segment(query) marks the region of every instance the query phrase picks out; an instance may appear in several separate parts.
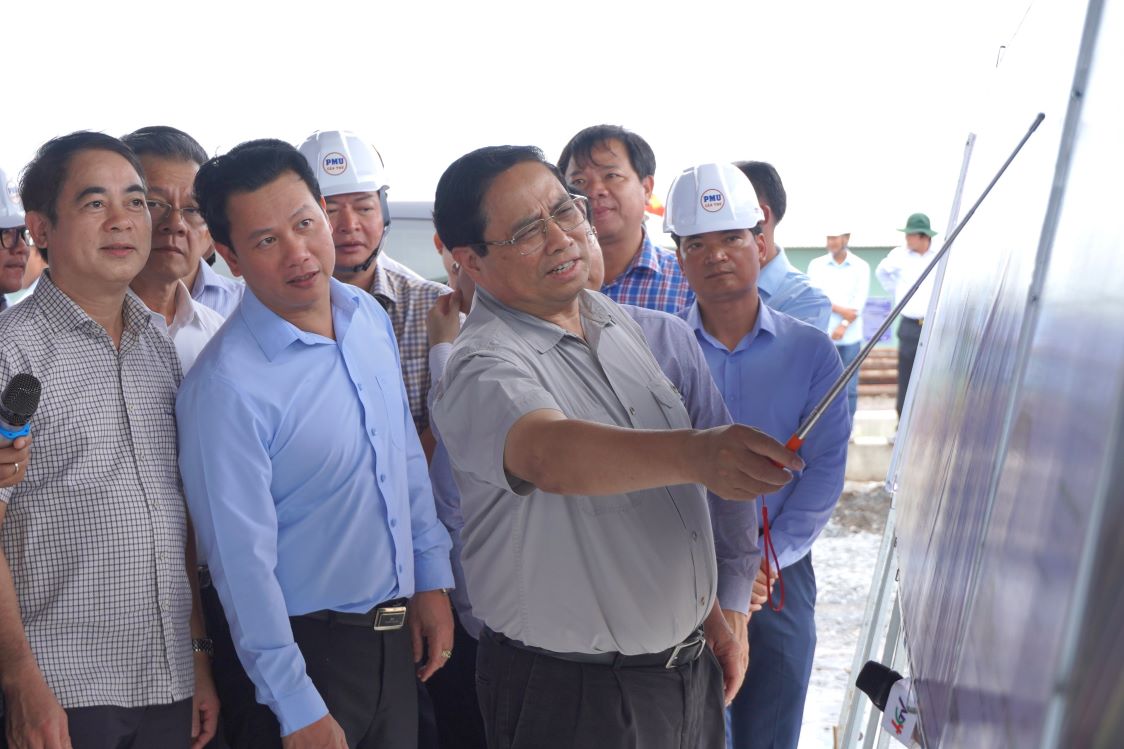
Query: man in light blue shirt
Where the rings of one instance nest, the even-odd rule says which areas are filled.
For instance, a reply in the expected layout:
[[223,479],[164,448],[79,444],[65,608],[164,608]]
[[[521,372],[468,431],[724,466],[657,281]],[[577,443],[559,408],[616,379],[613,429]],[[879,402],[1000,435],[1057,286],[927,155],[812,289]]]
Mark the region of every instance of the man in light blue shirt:
[[[666,206],[665,226],[677,244],[680,261],[698,300],[681,314],[694,330],[714,378],[736,422],[754,425],[781,442],[787,440],[843,371],[839,358],[826,334],[760,302],[757,276],[767,248],[758,225],[763,218],[748,180],[732,164],[707,164],[685,171],[672,186]],[[850,424],[844,400],[835,400],[799,451],[807,467],[788,485],[765,497],[776,555],[772,569],[782,568],[783,610],[777,611],[768,606],[753,615],[748,626],[751,660],[745,684],[730,708],[732,747],[797,747],[815,643],[815,579],[809,550],[830,516],[842,490]]]
[[775,229],[785,215],[787,204],[787,194],[776,170],[769,162],[741,161],[735,164],[751,182],[764,217],[761,227],[766,250],[757,282],[760,298],[773,309],[821,329],[826,328],[831,312],[831,303],[823,292],[812,285],[808,277],[790,263],[783,248],[775,243]]
[[[870,265],[848,249],[850,232],[837,232],[826,236],[827,253],[813,259],[809,265],[808,275],[812,283],[827,295],[831,303],[831,318],[824,329],[834,342],[845,369],[859,355],[863,341],[862,311],[868,299],[870,282]],[[847,388],[849,413],[853,424],[858,398],[858,373],[849,380]]]
[[184,279],[193,299],[217,312],[225,318],[229,317],[241,301],[245,288],[245,284],[234,279],[221,275],[212,268],[205,259],[201,259],[196,274]]
[[364,292],[331,279],[335,250],[316,181],[304,158],[288,144],[269,140],[248,142],[202,166],[195,182],[196,193],[221,255],[249,284],[242,303],[200,356],[177,399],[183,480],[204,557],[225,610],[239,659],[254,684],[258,698],[276,717],[277,746],[283,734],[292,746],[411,747],[416,745],[417,716],[413,666],[424,640],[430,656],[418,674],[424,681],[451,656],[452,620],[445,589],[452,585],[448,534],[436,519],[425,459],[408,409],[391,322],[380,306]]

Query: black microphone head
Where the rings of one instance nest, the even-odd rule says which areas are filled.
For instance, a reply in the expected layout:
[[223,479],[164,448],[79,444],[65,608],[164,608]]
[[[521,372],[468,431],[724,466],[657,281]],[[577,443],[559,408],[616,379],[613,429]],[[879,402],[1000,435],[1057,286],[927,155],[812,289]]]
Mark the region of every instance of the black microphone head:
[[868,661],[863,667],[856,680],[856,687],[868,696],[879,711],[884,711],[890,692],[894,684],[903,678],[901,674],[882,664],[874,661]]
[[27,423],[38,407],[41,393],[41,383],[35,376],[25,373],[19,373],[12,378],[0,396],[0,416],[12,426],[20,427]]

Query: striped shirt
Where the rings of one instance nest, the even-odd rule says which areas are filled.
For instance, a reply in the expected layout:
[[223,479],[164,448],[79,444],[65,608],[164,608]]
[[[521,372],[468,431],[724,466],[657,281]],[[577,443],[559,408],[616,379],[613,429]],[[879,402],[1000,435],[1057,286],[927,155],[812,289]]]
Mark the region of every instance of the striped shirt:
[[695,296],[682,272],[674,252],[655,245],[645,232],[640,249],[626,270],[610,283],[603,285],[601,292],[616,302],[675,314],[694,302]]
[[45,270],[33,296],[0,317],[0,383],[19,372],[30,372],[42,381],[42,401],[31,423],[34,454],[22,483],[0,490],[0,500],[8,504],[0,539],[11,573],[26,636],[46,682],[64,708],[106,705],[133,707],[176,702],[193,696],[194,682],[189,626],[191,599],[185,561],[186,515],[177,466],[174,403],[182,371],[172,342],[152,325],[149,311],[130,290],[123,303],[124,329],[118,350],[107,332],[54,284]]

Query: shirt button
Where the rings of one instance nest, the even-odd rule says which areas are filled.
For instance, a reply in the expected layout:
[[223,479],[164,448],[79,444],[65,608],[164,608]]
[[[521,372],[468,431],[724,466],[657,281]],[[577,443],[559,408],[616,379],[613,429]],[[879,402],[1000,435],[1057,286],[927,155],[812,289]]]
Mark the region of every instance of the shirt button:
[[389,523],[392,528],[396,527],[397,523],[396,519],[395,518],[391,518],[390,523]]
[[359,391],[363,391],[364,388],[362,383],[355,383],[357,384],[357,388]]
[[629,407],[629,412],[631,415],[635,415],[635,408],[633,407]]
[[369,429],[369,434],[373,437],[377,435],[377,429],[373,427]]
[[692,530],[691,537],[692,541],[697,541],[698,537],[698,533],[693,531]]
[[706,601],[705,595],[704,597],[700,597],[699,601],[700,605],[705,605]]
[[379,475],[379,482],[381,483],[385,483],[387,478],[385,473],[383,473]]
[[398,564],[397,566],[397,570],[400,574],[403,570],[403,566],[402,564]]

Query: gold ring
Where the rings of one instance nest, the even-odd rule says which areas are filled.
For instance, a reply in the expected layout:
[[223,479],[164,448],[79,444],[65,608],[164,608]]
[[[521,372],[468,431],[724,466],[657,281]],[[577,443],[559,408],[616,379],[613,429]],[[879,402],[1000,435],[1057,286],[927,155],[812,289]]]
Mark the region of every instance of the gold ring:
[[452,655],[453,655],[453,651],[449,649],[441,650],[441,656],[446,659],[451,659]]
[[15,461],[14,465],[15,469],[15,473],[12,474],[13,476],[19,473],[19,463]]

